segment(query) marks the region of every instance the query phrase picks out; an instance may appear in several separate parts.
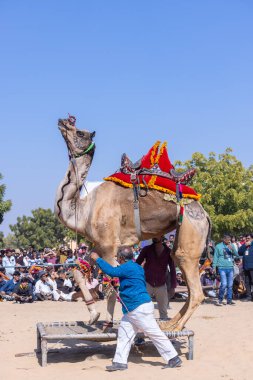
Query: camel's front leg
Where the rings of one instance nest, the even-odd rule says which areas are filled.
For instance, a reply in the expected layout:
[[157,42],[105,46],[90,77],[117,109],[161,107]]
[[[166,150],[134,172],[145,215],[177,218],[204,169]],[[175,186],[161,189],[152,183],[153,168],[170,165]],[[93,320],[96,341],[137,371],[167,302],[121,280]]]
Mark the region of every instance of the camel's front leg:
[[74,279],[81,291],[85,302],[90,314],[90,317],[89,324],[93,324],[99,319],[100,313],[96,311],[95,302],[89,290],[86,285],[86,281],[84,277],[81,272],[77,269],[76,268],[73,272]]

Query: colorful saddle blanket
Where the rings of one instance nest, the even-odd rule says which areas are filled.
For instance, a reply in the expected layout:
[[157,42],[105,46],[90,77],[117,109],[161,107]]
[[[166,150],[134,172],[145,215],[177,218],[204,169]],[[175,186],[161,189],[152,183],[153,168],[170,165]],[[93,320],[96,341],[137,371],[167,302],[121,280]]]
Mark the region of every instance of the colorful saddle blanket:
[[[153,146],[146,155],[139,160],[138,165],[138,169],[143,168],[151,169],[157,167],[164,172],[168,173],[174,168],[169,159],[167,151],[167,143],[163,143],[159,152],[160,140],[153,145]],[[138,183],[141,188],[145,188],[154,189],[162,192],[171,194],[176,195],[176,182],[168,178],[160,176],[154,172],[154,174],[138,174]],[[132,188],[133,186],[131,179],[131,173],[126,173],[121,167],[117,172],[103,179],[106,181],[111,181],[117,183],[122,186]],[[199,200],[201,195],[197,193],[194,189],[186,185],[181,184],[182,196],[184,198],[189,198]],[[134,164],[133,167],[137,165],[138,164]]]

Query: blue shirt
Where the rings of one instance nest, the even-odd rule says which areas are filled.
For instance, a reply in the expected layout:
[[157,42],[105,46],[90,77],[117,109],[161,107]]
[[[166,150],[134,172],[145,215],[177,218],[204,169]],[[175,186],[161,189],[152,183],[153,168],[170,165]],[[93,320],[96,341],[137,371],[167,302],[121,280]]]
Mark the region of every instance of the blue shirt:
[[14,288],[15,287],[17,283],[13,281],[15,280],[12,279],[10,280],[8,280],[1,289],[1,291],[3,291],[7,294],[9,294],[13,292]]
[[99,257],[96,262],[99,266],[103,272],[112,277],[118,277],[120,281],[120,297],[122,301],[122,310],[124,314],[132,311],[142,304],[147,303],[152,301],[146,289],[146,284],[144,272],[143,268],[139,265],[131,260],[117,267],[113,267],[105,261]]
[[234,257],[239,257],[237,252],[236,251],[232,245],[230,249],[224,242],[220,242],[222,243],[217,244],[215,248],[214,256],[212,265],[215,270],[216,267],[220,268],[225,269],[233,269],[233,265]]
[[253,241],[250,246],[246,246],[245,244],[240,247],[238,253],[241,255],[243,255],[243,269],[246,270],[253,270]]

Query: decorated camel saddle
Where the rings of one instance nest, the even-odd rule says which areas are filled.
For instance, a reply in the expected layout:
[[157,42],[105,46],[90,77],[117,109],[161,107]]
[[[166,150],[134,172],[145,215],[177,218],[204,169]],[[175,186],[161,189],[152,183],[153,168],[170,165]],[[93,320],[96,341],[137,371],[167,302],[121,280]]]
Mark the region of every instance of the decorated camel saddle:
[[188,198],[196,200],[199,200],[201,194],[197,194],[195,190],[187,185],[194,175],[196,170],[193,168],[181,173],[176,172],[174,166],[172,165],[168,156],[167,147],[167,143],[165,142],[161,145],[161,141],[157,141],[152,147],[147,154],[135,163],[132,162],[125,153],[122,155],[121,166],[116,172],[103,180],[112,181],[121,185],[124,187],[129,187],[131,188],[137,185],[143,189],[154,189],[175,196],[178,200],[181,198]]

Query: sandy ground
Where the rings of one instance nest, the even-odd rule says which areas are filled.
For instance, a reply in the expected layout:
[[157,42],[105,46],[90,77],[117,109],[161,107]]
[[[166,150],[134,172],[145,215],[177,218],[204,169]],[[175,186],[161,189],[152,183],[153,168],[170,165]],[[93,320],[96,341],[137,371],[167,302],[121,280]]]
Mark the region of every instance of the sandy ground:
[[[162,376],[171,380],[175,379],[214,380],[218,379],[231,380],[248,380],[253,378],[253,302],[245,303],[238,301],[236,306],[226,306],[219,308],[211,304],[204,304],[199,307],[188,323],[187,327],[195,331],[195,338],[194,361],[188,361],[186,357],[187,350],[185,339],[176,343],[176,347],[179,351],[183,364],[182,368],[161,370],[163,362],[153,345],[144,348],[142,353],[132,350],[129,360],[129,367],[128,371],[111,373],[105,372],[105,366],[111,363],[115,347],[115,343],[106,343],[106,347],[99,350],[91,349],[86,354],[83,346],[69,348],[58,343],[49,345],[57,352],[48,354],[48,366],[42,368],[34,351],[36,347],[36,322],[88,320],[88,315],[83,302],[72,303],[47,301],[28,305],[14,304],[10,302],[0,302],[1,317],[0,336],[0,380],[22,379],[73,380],[83,378],[100,380],[115,379],[157,379]],[[171,317],[183,304],[178,302],[173,302],[169,311]],[[104,316],[105,302],[98,302],[98,308]],[[121,318],[121,308],[117,303],[116,318]]]

